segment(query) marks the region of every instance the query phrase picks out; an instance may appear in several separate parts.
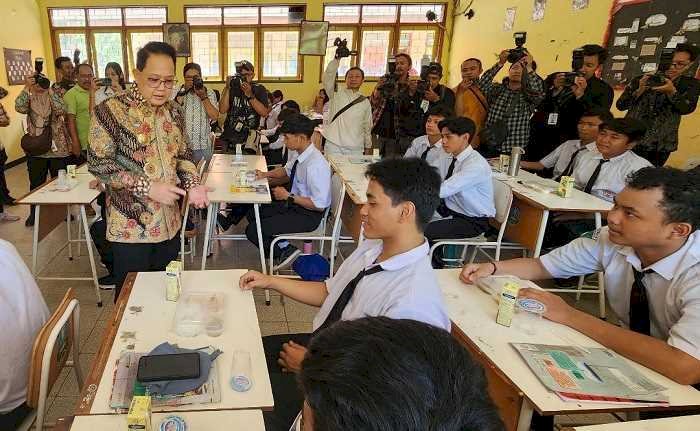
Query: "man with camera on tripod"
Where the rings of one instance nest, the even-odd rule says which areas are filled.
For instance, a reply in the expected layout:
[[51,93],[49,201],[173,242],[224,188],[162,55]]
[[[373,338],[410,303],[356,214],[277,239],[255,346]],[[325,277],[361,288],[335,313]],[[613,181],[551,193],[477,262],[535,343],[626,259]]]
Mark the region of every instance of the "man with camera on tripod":
[[336,49],[335,58],[329,62],[323,76],[323,87],[330,100],[329,112],[323,127],[322,133],[326,140],[324,150],[326,154],[337,155],[362,155],[363,151],[370,154],[372,150],[372,110],[369,100],[358,91],[364,81],[364,73],[362,69],[356,66],[348,69],[345,74],[345,88],[336,87],[336,79],[341,59],[354,54],[347,48],[347,41],[337,38],[335,42]]
[[227,78],[225,87],[219,103],[219,113],[227,113],[222,138],[228,149],[234,148],[238,144],[245,144],[244,149],[248,152],[257,152],[258,142],[256,130],[259,126],[261,117],[267,116],[270,112],[269,101],[266,88],[262,84],[252,83],[255,75],[254,67],[249,61],[236,62],[236,75]]

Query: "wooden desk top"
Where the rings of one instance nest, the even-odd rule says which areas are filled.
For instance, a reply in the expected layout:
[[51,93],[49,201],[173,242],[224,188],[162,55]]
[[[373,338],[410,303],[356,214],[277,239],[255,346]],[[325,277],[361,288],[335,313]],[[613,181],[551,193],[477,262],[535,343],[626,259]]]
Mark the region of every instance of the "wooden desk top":
[[[566,326],[543,319],[529,319],[516,312],[511,328],[496,324],[497,304],[491,297],[475,286],[465,285],[458,278],[460,269],[437,270],[438,277],[454,330],[465,337],[467,342],[497,368],[530,400],[537,411],[547,415],[591,412],[659,410],[655,408],[599,403],[578,403],[562,401],[557,395],[551,392],[542,384],[513,347],[509,343],[520,342],[560,345],[573,345],[579,347],[602,347],[599,343]],[[667,388],[665,392],[669,397],[671,407],[678,409],[686,409],[692,407],[700,407],[700,392],[690,386],[680,385],[657,373],[638,364],[628,361],[645,376]]]
[[690,416],[684,416],[660,419],[624,422],[607,424],[576,427],[572,430],[579,431],[688,431],[700,428],[700,415],[694,415]]
[[76,170],[77,175],[73,181],[77,181],[77,185],[69,191],[58,191],[54,190],[56,184],[57,178],[32,191],[18,200],[17,204],[54,204],[58,205],[79,204],[90,204],[102,192],[97,189],[90,189],[89,184],[95,177],[87,171],[86,165],[83,165],[80,171]]
[[209,165],[209,170],[206,176],[205,185],[213,189],[213,191],[208,192],[209,202],[228,203],[257,204],[271,203],[271,198],[269,186],[267,179],[254,181],[254,185],[263,185],[267,187],[268,193],[263,194],[254,192],[234,193],[230,192],[230,187],[238,182],[238,172],[242,169],[267,171],[267,165],[264,157],[255,155],[243,155],[241,161],[247,164],[239,163],[234,164],[235,159],[235,155],[229,154],[215,154],[212,159]]
[[[229,411],[206,411],[192,412],[152,413],[152,430],[157,431],[162,420],[169,415],[175,414],[183,418],[189,430],[226,431],[264,431],[265,427],[261,410],[241,410]],[[76,416],[69,431],[123,431],[127,429],[126,415],[104,415]]]
[[[337,156],[325,155],[334,171],[338,174],[345,184],[347,192],[354,203],[358,205],[362,205],[366,203],[366,193],[369,181],[365,176],[366,167],[372,162],[372,156],[355,156],[351,157],[345,156]],[[351,158],[365,161],[365,163],[355,163],[349,162]]]
[[214,154],[207,169],[209,173],[222,172],[236,173],[243,168],[253,170],[257,169],[266,172],[267,170],[267,165],[264,157],[255,155],[243,155],[240,162],[246,162],[245,166],[241,163],[233,163],[237,161],[234,154]]

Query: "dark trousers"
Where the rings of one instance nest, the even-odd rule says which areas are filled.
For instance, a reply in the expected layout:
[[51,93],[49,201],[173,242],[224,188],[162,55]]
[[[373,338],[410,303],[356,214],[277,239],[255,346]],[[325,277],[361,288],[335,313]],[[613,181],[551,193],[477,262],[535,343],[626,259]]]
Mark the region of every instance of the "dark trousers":
[[[260,215],[264,252],[267,254],[274,236],[289,233],[296,233],[312,231],[317,228],[324,213],[307,209],[295,204],[288,204],[287,201],[273,201],[272,204],[260,206]],[[245,232],[248,239],[255,245],[259,247],[258,240],[256,222],[254,212],[251,207],[246,216],[249,222]]]
[[180,249],[180,233],[178,232],[172,239],[157,243],[126,243],[112,242],[114,277],[116,286],[114,300],[116,302],[127,274],[130,272],[140,272],[163,271],[170,262],[177,259]]
[[97,250],[100,255],[101,261],[107,269],[110,275],[112,275],[114,271],[114,258],[112,248],[112,243],[106,239],[107,224],[105,219],[101,219],[94,222],[90,227],[90,234],[93,242]]
[[7,200],[10,196],[10,192],[7,186],[5,175],[5,164],[8,158],[6,151],[3,147],[0,151],[0,203]]
[[14,430],[18,428],[26,417],[32,412],[32,409],[25,404],[27,403],[23,403],[23,404],[8,412],[0,414],[0,429],[5,430]]
[[291,340],[306,347],[310,340],[311,334],[304,333],[300,334],[286,334],[263,337],[263,342],[275,405],[272,412],[263,412],[266,431],[288,431],[294,419],[302,408],[304,399],[297,382],[295,373],[283,372],[277,362],[283,344]]
[[[579,219],[560,221],[550,219],[547,225],[543,242],[543,248],[549,249],[563,246],[585,234],[596,229],[595,223],[595,219]],[[603,225],[607,224],[603,219]]]
[[[434,221],[428,224],[425,230],[424,234],[431,245],[439,240],[469,238],[477,236],[487,231],[489,227],[488,218],[483,217],[452,216],[454,217]],[[438,247],[433,254],[433,268],[439,268],[444,267],[442,247]]]
[[640,148],[635,147],[632,151],[641,157],[647,159],[653,166],[660,167],[664,166],[669,157],[672,152],[666,151],[659,151]]
[[[30,184],[30,191],[40,187],[46,180],[47,174],[50,174],[51,179],[58,176],[58,171],[62,169],[66,170],[67,158],[44,158],[31,156],[27,156],[27,165]],[[34,205],[32,205],[30,211],[30,217],[33,218],[34,214]]]
[[394,138],[390,138],[379,136],[378,141],[381,157],[403,157],[415,137],[403,136]]
[[279,165],[284,163],[283,156],[283,149],[282,148],[278,149],[269,149],[263,151],[263,155],[265,156],[267,165]]

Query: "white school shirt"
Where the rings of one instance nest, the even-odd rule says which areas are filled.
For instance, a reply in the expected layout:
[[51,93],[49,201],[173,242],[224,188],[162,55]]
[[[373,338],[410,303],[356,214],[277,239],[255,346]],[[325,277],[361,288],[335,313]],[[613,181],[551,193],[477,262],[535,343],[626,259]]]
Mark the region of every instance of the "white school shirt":
[[[405,158],[411,157],[420,158],[425,150],[430,146],[428,135],[423,135],[414,139],[404,155]],[[444,151],[442,147],[442,141],[441,139],[436,142],[431,150],[427,153],[426,162],[430,165],[435,167],[440,171],[442,163],[442,158],[451,156]]]
[[265,118],[264,125],[263,127],[267,129],[273,129],[277,127],[277,120],[278,116],[282,109],[282,105],[284,101],[283,100],[276,103],[271,106],[271,110],[269,114]]
[[5,413],[14,409],[26,401],[29,367],[35,337],[49,316],[49,311],[34,278],[11,242],[0,240],[0,296],[0,347],[0,406],[0,413]]
[[629,310],[630,292],[634,281],[633,268],[639,271],[650,269],[655,273],[646,274],[643,279],[650,308],[651,335],[659,339],[666,340],[671,345],[700,360],[700,234],[697,230],[691,234],[682,248],[646,268],[642,268],[640,260],[632,248],[615,244],[610,240],[608,227],[602,227],[593,238],[579,238],[567,245],[557,249],[540,258],[543,265],[554,278],[562,278],[604,271],[606,296],[613,310],[625,326],[629,327]]
[[[458,155],[452,176],[441,184],[439,197],[444,199],[447,208],[470,217],[495,217],[495,210],[491,169],[487,161],[475,150],[470,145]],[[442,158],[440,171],[441,177],[445,178],[449,169],[453,156],[448,154]]]
[[334,59],[327,65],[323,78],[323,85],[329,98],[328,107],[328,113],[324,115],[324,122],[321,134],[326,138],[325,149],[326,154],[341,155],[349,155],[362,154],[365,148],[372,148],[371,130],[373,125],[371,105],[368,99],[356,104],[341,114],[335,121],[331,121],[336,114],[344,107],[362,95],[359,91],[348,90],[344,83],[339,83],[338,88],[334,89],[336,75],[339,65],[339,60]]
[[310,144],[300,155],[295,151],[289,151],[288,156],[288,163],[284,166],[288,176],[291,176],[291,171],[295,160],[299,161],[296,171],[293,184],[291,186],[291,193],[300,196],[310,198],[317,209],[326,209],[331,204],[331,172],[329,164],[325,158],[313,144]]
[[563,143],[542,159],[539,161],[545,168],[553,168],[553,177],[556,178],[564,172],[568,165],[574,153],[580,149],[585,147],[582,146],[580,139],[573,140],[569,140]]
[[[437,279],[430,262],[429,247],[427,240],[423,244],[404,253],[396,255],[380,263],[383,271],[367,276],[360,281],[342,314],[341,320],[351,320],[369,316],[383,316],[395,319],[410,319],[427,323],[449,331],[451,327]],[[365,239],[351,255],[346,258],[334,276],[325,282],[329,294],[312,322],[314,331],[323,324],[344,289],[362,270],[373,266],[383,249],[383,242],[379,240]]]
[[95,94],[95,100],[94,102],[96,106],[101,103],[105,100],[118,94],[122,92],[116,92],[111,86],[107,87],[108,86],[103,86],[98,88]]
[[[610,159],[610,161],[603,164],[598,177],[591,191],[591,194],[607,201],[612,202],[614,198],[626,185],[626,180],[628,175],[644,167],[652,166],[647,160],[637,155],[630,150],[622,154]],[[587,151],[579,153],[575,162],[572,175],[575,179],[575,184],[578,189],[583,190],[599,163],[603,158],[602,154],[598,151],[595,143],[591,143],[586,146]]]

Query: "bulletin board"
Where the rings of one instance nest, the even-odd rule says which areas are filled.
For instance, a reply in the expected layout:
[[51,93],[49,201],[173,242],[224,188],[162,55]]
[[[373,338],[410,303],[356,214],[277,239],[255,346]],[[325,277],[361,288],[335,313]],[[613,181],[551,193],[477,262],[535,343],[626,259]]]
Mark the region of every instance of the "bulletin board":
[[611,9],[608,29],[605,38],[605,43],[609,53],[609,57],[603,68],[602,79],[617,88],[622,88],[635,77],[643,73],[656,71],[661,50],[666,47],[674,47],[679,43],[689,43],[700,47],[700,0],[616,0]]

